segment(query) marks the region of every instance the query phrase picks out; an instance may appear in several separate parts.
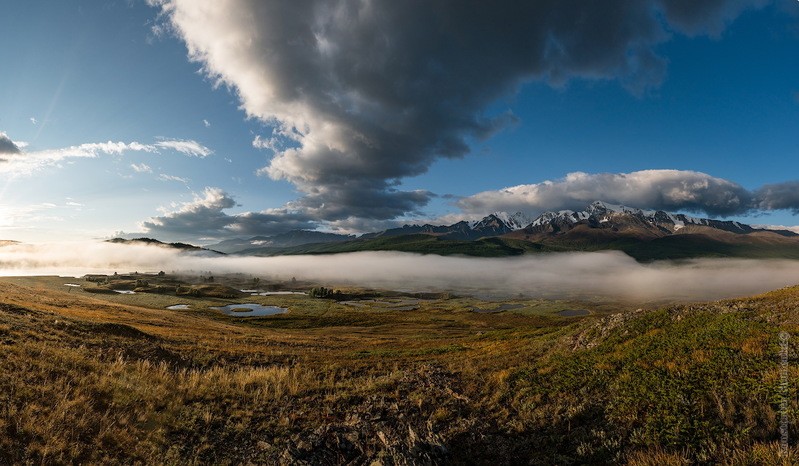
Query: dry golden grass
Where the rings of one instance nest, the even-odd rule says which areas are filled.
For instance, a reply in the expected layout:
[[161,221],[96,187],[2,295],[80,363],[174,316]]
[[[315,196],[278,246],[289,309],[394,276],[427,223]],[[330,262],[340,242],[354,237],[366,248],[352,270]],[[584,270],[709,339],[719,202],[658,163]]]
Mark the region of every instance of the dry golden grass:
[[[796,448],[782,456],[776,442],[778,417],[772,390],[780,381],[774,336],[777,329],[795,330],[799,293],[795,288],[749,299],[639,313],[618,325],[600,315],[573,319],[559,318],[545,312],[485,314],[468,312],[476,302],[461,298],[424,301],[418,311],[388,312],[382,309],[356,308],[300,296],[257,297],[250,300],[289,307],[290,313],[262,319],[234,319],[206,310],[222,300],[191,299],[192,311],[165,311],[176,297],[98,295],[62,289],[65,279],[49,278],[0,279],[0,464],[228,464],[248,463],[366,464],[445,463],[484,464],[620,462],[636,465],[723,462],[727,464],[795,464]],[[695,379],[699,385],[675,385],[674,391],[696,394],[696,413],[715,430],[705,436],[678,437],[655,448],[643,448],[662,434],[646,430],[661,425],[650,413],[669,413],[668,391],[659,394],[645,410],[638,400],[651,394],[644,391]],[[748,372],[731,381],[714,379],[720,356],[739,358]],[[792,366],[789,375],[795,380],[799,372]],[[545,303],[535,302],[528,307],[546,308]],[[724,432],[738,432],[733,440]]]

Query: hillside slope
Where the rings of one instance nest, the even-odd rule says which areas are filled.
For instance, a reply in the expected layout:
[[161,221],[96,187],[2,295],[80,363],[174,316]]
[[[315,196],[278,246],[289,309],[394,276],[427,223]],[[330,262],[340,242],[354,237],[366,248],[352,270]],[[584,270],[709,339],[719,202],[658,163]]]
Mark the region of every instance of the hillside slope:
[[129,239],[123,238],[114,238],[106,241],[106,242],[117,244],[123,244],[144,245],[161,247],[170,249],[174,249],[186,252],[198,253],[223,254],[222,252],[190,244],[178,242],[167,243],[151,238],[142,237],[140,238]]
[[[238,320],[203,311],[167,311],[134,304],[111,303],[91,295],[64,292],[56,277],[41,280],[0,279],[0,464],[46,463],[301,464],[611,464],[650,465],[684,464],[787,465],[799,462],[796,444],[780,451],[780,402],[784,399],[791,414],[799,410],[797,384],[780,385],[783,375],[789,382],[799,379],[796,354],[799,331],[799,289],[793,288],[745,299],[570,318],[548,313],[474,313],[474,301],[458,298],[426,301],[418,312],[349,307],[332,301],[293,296],[289,314],[260,319]],[[788,438],[799,435],[794,418],[789,417]]]
[[608,230],[595,230],[577,227],[567,233],[554,237],[543,236],[532,239],[530,235],[517,233],[496,237],[487,237],[472,241],[447,239],[440,236],[423,234],[382,237],[335,243],[309,244],[286,248],[256,248],[239,251],[239,255],[267,256],[313,254],[331,254],[364,251],[395,251],[443,255],[461,255],[483,257],[505,257],[530,253],[584,251],[619,250],[642,262],[667,259],[682,259],[708,257],[769,258],[799,259],[799,241],[793,238],[784,238],[776,234],[767,233],[762,237],[749,236],[734,240],[707,234],[703,232],[693,233],[688,232],[651,238],[616,233]]
[[267,256],[313,254],[329,254],[364,251],[395,251],[442,255],[464,255],[482,257],[502,257],[520,255],[529,251],[560,250],[556,247],[547,247],[524,241],[492,237],[478,239],[473,241],[463,240],[451,240],[434,235],[422,234],[408,234],[410,235],[380,237],[337,243],[308,244],[289,248],[257,248],[242,250],[238,254],[244,255]]
[[693,217],[661,211],[648,211],[596,201],[580,211],[546,212],[533,219],[521,213],[495,212],[475,222],[462,221],[451,225],[410,225],[356,236],[317,231],[295,230],[278,235],[231,239],[216,244],[207,249],[181,243],[165,243],[149,238],[130,240],[116,238],[111,242],[127,244],[150,244],[195,252],[216,253],[218,249],[226,253],[242,255],[267,256],[309,254],[331,254],[364,251],[399,251],[426,254],[501,257],[543,252],[620,250],[639,261],[709,257],[765,258],[799,259],[799,235],[789,230],[765,230],[737,222]]
[[784,258],[799,259],[799,235],[787,230],[762,230],[737,222],[699,218],[659,211],[647,211],[596,201],[581,211],[547,212],[532,220],[520,213],[510,215],[501,212],[493,213],[476,222],[459,222],[449,226],[411,225],[363,235],[357,239],[335,236],[335,240],[282,247],[256,247],[239,250],[237,254],[267,256],[305,254],[329,254],[362,251],[390,250],[428,254],[498,257],[540,252],[620,250],[640,261],[707,257]]

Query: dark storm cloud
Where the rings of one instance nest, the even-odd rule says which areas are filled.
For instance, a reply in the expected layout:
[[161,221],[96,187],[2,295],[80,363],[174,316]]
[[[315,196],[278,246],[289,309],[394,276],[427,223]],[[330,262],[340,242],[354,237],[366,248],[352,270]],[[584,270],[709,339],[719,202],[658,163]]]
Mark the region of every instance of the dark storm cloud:
[[776,210],[783,209],[792,210],[794,214],[799,214],[799,181],[793,181],[781,183],[765,185],[755,192],[756,208],[763,210]]
[[657,0],[588,2],[579,0],[512,1],[267,1],[201,2],[185,0],[149,0],[160,7],[166,21],[188,47],[190,59],[201,63],[207,76],[235,90],[247,114],[277,126],[276,132],[263,148],[282,142],[262,174],[292,182],[304,196],[294,204],[327,221],[355,217],[385,219],[416,211],[428,203],[430,194],[396,191],[396,180],[424,173],[437,158],[461,158],[469,151],[468,140],[487,138],[516,120],[512,113],[490,114],[485,109],[500,97],[511,95],[525,82],[539,80],[559,87],[572,79],[615,80],[637,95],[661,84],[666,73],[666,61],[652,49],[675,33],[716,35],[744,9],[761,5],[761,0]]
[[177,210],[167,213],[162,216],[152,218],[141,223],[147,232],[159,233],[167,236],[174,235],[183,235],[200,236],[217,234],[225,229],[231,222],[230,217],[222,211],[233,207],[237,204],[226,192],[216,188],[206,188],[202,196],[198,196],[192,201],[184,204]]
[[231,232],[237,235],[272,235],[300,229],[317,229],[318,223],[308,215],[301,212],[291,211],[284,209],[271,209],[263,212],[247,212],[230,217],[231,222],[228,228]]
[[680,31],[689,35],[706,34],[717,37],[725,28],[730,23],[743,11],[749,8],[763,6],[769,3],[769,0],[664,0],[661,4],[668,23]]
[[358,180],[344,183],[339,189],[330,190],[323,188],[319,190],[315,190],[299,199],[288,204],[292,210],[300,210],[308,213],[321,220],[328,221],[334,221],[353,217],[376,220],[388,220],[407,213],[421,214],[418,210],[419,206],[426,205],[435,195],[427,191],[399,191],[389,187],[379,186],[383,183],[368,183]]
[[4,132],[0,132],[0,155],[7,154],[20,154],[21,150]]

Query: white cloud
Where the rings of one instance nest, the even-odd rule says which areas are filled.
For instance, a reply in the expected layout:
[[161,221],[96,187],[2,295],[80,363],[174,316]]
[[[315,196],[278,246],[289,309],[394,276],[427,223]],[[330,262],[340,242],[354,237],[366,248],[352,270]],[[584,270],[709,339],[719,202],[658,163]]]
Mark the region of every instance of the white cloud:
[[162,181],[175,181],[180,182],[186,184],[190,181],[186,178],[176,176],[165,174],[161,173],[163,174],[159,174],[158,179]]
[[0,173],[19,174],[30,174],[46,166],[55,165],[67,159],[82,158],[95,158],[101,154],[118,155],[128,151],[156,152],[155,147],[135,142],[127,143],[110,141],[103,143],[89,143],[58,149],[54,149],[30,152],[22,152],[14,154],[4,154],[2,157],[6,163],[0,163]]
[[[28,175],[47,166],[57,166],[62,162],[78,158],[95,158],[101,155],[120,155],[126,152],[160,153],[165,150],[178,152],[190,156],[205,157],[213,152],[209,149],[196,141],[172,139],[158,141],[154,144],[144,144],[137,142],[119,142],[86,143],[69,147],[28,152],[21,151],[27,143],[15,143],[4,133],[0,132],[0,172],[12,175]],[[139,168],[146,167],[146,164],[140,164]],[[132,165],[133,170],[137,168]]]
[[[780,208],[799,207],[783,194],[793,192],[794,183],[790,182],[773,185],[769,188],[750,191],[731,181],[692,171],[668,170],[648,170],[629,173],[603,174],[571,173],[561,179],[479,193],[456,201],[462,211],[431,218],[422,214],[383,220],[356,215],[325,217],[327,212],[303,205],[300,200],[289,202],[283,208],[229,215],[221,211],[227,208],[211,201],[231,198],[219,188],[206,188],[205,197],[200,197],[187,205],[173,204],[173,211],[164,211],[164,216],[152,218],[145,224],[147,231],[172,235],[179,240],[185,237],[197,237],[197,232],[203,232],[203,236],[223,237],[234,235],[262,235],[279,233],[294,229],[318,229],[347,233],[365,233],[412,224],[450,225],[463,220],[474,220],[496,211],[523,212],[529,214],[536,214],[546,210],[579,209],[596,200],[633,207],[671,211],[700,211],[712,215],[749,214],[765,210],[762,191],[766,193],[770,203],[779,201]],[[380,205],[379,201],[364,193],[360,198],[349,201],[348,206],[361,201]],[[186,181],[181,178],[161,174],[161,180]]]
[[676,170],[646,170],[627,173],[609,173],[591,174],[580,172],[569,173],[562,179],[531,184],[515,186],[493,191],[486,191],[460,199],[457,203],[465,213],[482,214],[498,211],[524,212],[535,213],[547,210],[580,209],[589,203],[598,200],[635,207],[652,209],[702,211],[710,214],[725,215],[747,213],[753,206],[753,194],[736,183],[699,172]]
[[30,117],[29,119],[33,125],[37,125],[38,121],[35,117]]
[[130,165],[133,170],[138,173],[152,173],[152,171],[151,167],[144,163],[138,164],[134,164],[136,163]]
[[165,140],[155,143],[155,146],[161,148],[170,149],[189,156],[204,158],[213,153],[213,151],[199,143],[192,140],[180,140],[176,139],[174,140]]
[[0,204],[0,229],[14,229],[26,226],[32,223],[44,221],[60,221],[61,217],[57,215],[47,213],[58,207],[55,203],[44,202],[43,203],[24,205],[10,205]]
[[202,121],[205,127],[207,128],[211,127],[211,123],[206,119],[203,119]]
[[273,137],[268,139],[261,138],[260,134],[256,136],[252,142],[252,146],[258,149],[268,149],[276,152],[279,151],[279,143],[278,139]]

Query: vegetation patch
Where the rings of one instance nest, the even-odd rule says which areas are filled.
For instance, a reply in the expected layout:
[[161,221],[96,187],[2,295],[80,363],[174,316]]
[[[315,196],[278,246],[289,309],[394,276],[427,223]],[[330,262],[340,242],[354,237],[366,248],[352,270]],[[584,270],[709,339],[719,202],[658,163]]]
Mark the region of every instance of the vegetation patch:
[[[585,304],[518,300],[526,307],[493,314],[470,313],[472,307],[491,308],[500,306],[465,297],[427,296],[416,311],[392,311],[368,304],[359,308],[306,295],[250,296],[254,301],[292,307],[292,313],[261,319],[237,319],[201,310],[225,303],[221,298],[188,297],[192,310],[166,311],[175,297],[149,293],[122,296],[69,292],[58,277],[0,280],[0,393],[0,464],[56,463],[297,464],[797,464],[796,444],[781,452],[779,444],[780,401],[788,398],[789,439],[796,438],[797,392],[794,384],[782,391],[779,331],[799,335],[799,289],[786,289],[753,298],[655,309],[624,310],[606,303],[589,316],[559,317],[558,310],[583,308]],[[789,339],[788,380],[798,379],[795,339]],[[392,294],[368,289],[363,296]]]

